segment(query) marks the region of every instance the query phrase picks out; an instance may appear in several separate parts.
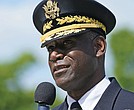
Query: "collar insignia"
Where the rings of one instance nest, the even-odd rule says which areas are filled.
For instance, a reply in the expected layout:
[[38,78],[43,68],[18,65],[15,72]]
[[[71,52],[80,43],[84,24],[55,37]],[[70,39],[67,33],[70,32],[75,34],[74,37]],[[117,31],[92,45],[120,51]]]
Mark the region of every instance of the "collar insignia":
[[46,5],[43,6],[44,12],[45,10],[45,15],[47,19],[54,19],[59,16],[59,13],[60,9],[58,7],[58,3],[54,1],[53,3],[52,0],[48,0],[46,4]]

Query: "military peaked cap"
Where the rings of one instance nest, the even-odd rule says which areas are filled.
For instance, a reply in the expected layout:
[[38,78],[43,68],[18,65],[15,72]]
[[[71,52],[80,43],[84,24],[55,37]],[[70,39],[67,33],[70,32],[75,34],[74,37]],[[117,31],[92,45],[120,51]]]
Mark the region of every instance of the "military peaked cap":
[[43,47],[48,43],[57,39],[63,38],[72,34],[76,34],[82,31],[89,29],[94,29],[103,31],[105,34],[106,35],[112,31],[115,26],[116,22],[116,21],[115,17],[111,11],[101,4],[96,1],[92,0],[44,0],[38,4],[34,11],[33,16],[33,20],[34,24],[37,29],[42,35],[40,39]]

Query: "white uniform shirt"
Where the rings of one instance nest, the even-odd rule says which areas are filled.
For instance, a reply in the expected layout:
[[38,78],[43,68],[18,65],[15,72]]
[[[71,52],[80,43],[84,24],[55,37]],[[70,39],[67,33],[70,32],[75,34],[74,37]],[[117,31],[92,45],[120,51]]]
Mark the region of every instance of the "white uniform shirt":
[[[93,110],[97,104],[101,97],[104,92],[109,85],[110,83],[109,79],[107,79],[106,77],[103,79],[96,85],[90,90],[79,99],[78,101],[82,108],[82,110]],[[67,100],[68,106],[69,104],[68,110],[70,110],[70,107],[73,102],[75,102],[74,98],[73,100],[68,94],[67,96]]]

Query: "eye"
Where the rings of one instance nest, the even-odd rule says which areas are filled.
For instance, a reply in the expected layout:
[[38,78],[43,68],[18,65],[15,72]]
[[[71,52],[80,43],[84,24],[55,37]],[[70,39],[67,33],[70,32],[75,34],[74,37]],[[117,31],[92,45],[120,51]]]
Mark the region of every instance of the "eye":
[[53,45],[49,46],[47,46],[47,49],[49,53],[51,53],[55,50],[55,46]]
[[63,41],[63,46],[66,48],[70,48],[74,45],[74,41],[72,40],[67,40]]

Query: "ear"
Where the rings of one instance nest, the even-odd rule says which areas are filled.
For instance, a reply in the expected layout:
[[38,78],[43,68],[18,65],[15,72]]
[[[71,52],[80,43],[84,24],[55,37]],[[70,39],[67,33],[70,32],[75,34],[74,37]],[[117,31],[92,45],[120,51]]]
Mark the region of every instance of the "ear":
[[97,57],[99,57],[105,54],[106,48],[106,41],[104,37],[103,36],[99,36],[97,37],[93,40],[94,48],[96,56]]

